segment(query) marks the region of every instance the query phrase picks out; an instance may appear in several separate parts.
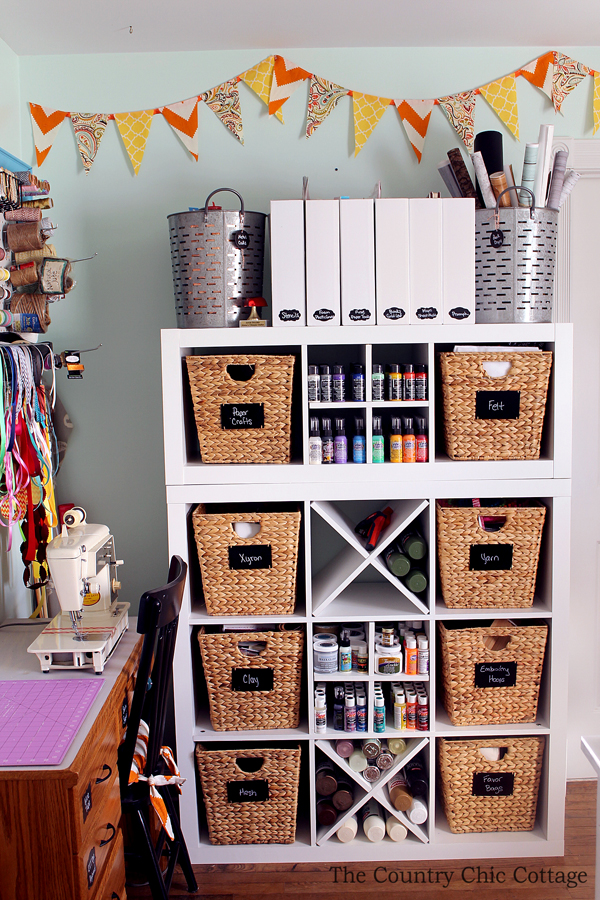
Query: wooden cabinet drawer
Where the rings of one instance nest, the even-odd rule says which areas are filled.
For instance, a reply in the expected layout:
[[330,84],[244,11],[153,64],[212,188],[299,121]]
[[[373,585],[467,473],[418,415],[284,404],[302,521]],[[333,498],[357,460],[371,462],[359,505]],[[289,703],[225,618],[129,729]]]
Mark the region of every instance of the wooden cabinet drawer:
[[73,804],[74,842],[77,847],[85,841],[90,822],[99,808],[119,797],[119,786],[117,764],[118,737],[114,717],[109,717],[104,727],[89,748],[87,755],[82,764],[78,777],[77,784],[73,791]]
[[86,840],[82,843],[75,859],[76,879],[80,887],[80,896],[92,898],[105,877],[107,869],[107,864],[112,855],[115,846],[122,844],[122,836],[119,825],[121,814],[120,797],[118,793],[92,817],[91,823],[86,835]]
[[98,882],[95,894],[92,895],[93,900],[126,900],[124,843],[122,835],[119,831],[113,842],[114,847],[105,864],[105,870],[100,881]]

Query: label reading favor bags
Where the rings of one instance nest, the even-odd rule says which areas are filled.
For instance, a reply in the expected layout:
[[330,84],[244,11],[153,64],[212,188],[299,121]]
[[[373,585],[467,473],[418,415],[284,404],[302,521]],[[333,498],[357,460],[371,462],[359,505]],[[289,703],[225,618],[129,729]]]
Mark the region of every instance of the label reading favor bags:
[[517,669],[517,665],[516,661],[509,661],[507,662],[488,662],[475,664],[475,687],[481,688],[504,687],[511,687],[516,685]]
[[473,773],[472,795],[477,796],[508,796],[513,794],[514,784],[514,773]]
[[519,418],[520,412],[520,391],[476,391],[476,400],[475,417],[478,419],[515,419]]
[[272,567],[272,550],[271,545],[250,545],[246,546],[234,545],[228,547],[229,568],[234,570],[251,569],[264,569]]
[[269,799],[269,789],[267,780],[254,780],[252,781],[235,781],[227,782],[227,799],[229,803],[265,801]]
[[252,429],[264,428],[264,404],[260,403],[253,403],[245,404],[242,403],[238,404],[221,404],[221,427],[225,430]]

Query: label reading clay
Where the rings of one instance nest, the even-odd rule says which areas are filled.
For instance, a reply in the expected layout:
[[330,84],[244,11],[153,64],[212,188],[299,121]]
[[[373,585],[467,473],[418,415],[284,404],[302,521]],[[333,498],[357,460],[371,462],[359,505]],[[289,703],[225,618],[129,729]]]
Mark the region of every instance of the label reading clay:
[[241,404],[221,404],[221,427],[226,430],[245,429],[255,429],[264,427],[264,404],[259,403]]
[[517,669],[517,665],[516,661],[509,661],[507,662],[488,662],[475,664],[475,687],[481,688],[504,687],[512,687],[516,685]]
[[264,801],[269,799],[269,789],[267,780],[255,780],[251,781],[233,781],[227,782],[227,798],[229,803],[252,802]]
[[488,571],[509,570],[512,568],[513,556],[513,544],[475,544],[470,546],[470,562],[469,566],[470,570],[483,571]]
[[233,691],[273,691],[273,669],[267,668],[251,668],[247,669],[237,668],[232,668],[231,687]]
[[472,795],[477,796],[509,796],[513,794],[514,784],[514,773],[473,773]]
[[229,568],[237,570],[244,569],[264,569],[272,567],[272,552],[271,545],[253,545],[243,546],[235,545],[228,547],[229,564]]
[[476,391],[476,398],[475,415],[477,419],[515,419],[519,418],[520,412],[520,391]]

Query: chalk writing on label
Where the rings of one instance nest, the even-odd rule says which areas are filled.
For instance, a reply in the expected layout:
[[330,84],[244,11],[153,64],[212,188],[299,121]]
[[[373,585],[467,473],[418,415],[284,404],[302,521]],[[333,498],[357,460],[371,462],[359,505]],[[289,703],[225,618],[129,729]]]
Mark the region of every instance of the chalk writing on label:
[[227,782],[227,796],[228,802],[257,802],[269,799],[269,786],[267,780],[253,780],[251,781],[233,781]]
[[264,569],[272,567],[272,550],[271,545],[250,545],[246,546],[234,545],[228,547],[229,568],[234,570],[253,569]]
[[520,391],[476,391],[475,414],[477,419],[514,419],[519,418],[520,412]]
[[269,668],[250,668],[246,669],[238,668],[232,668],[231,686],[233,691],[273,691],[273,669]]
[[480,773],[473,773],[472,795],[477,796],[509,796],[513,794],[514,786],[514,773]]
[[221,404],[221,427],[227,430],[264,428],[264,404],[260,403],[254,403],[252,404]]
[[502,571],[512,569],[513,559],[513,544],[473,544],[470,547],[469,569],[477,571]]
[[505,687],[513,687],[516,685],[517,671],[517,665],[516,661],[507,661],[503,662],[497,662],[475,663],[475,687],[482,688]]

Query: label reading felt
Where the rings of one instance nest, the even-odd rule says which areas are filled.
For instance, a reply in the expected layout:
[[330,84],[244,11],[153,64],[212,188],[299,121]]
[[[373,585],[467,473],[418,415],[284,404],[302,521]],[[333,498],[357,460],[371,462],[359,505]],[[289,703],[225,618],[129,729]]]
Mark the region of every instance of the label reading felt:
[[511,687],[516,685],[517,669],[517,665],[516,661],[509,661],[507,662],[488,662],[475,664],[475,687],[482,688],[505,687]]
[[470,570],[484,571],[509,570],[512,568],[513,556],[513,545],[509,544],[476,544],[470,546],[470,562],[469,566]]
[[263,569],[272,567],[272,552],[271,545],[255,545],[243,546],[235,545],[228,547],[229,564],[229,568],[237,570],[244,569]]
[[264,428],[264,404],[260,403],[253,403],[251,404],[221,404],[221,427],[226,430]]
[[520,412],[520,391],[477,391],[476,396],[475,415],[477,419],[514,419],[519,418]]
[[272,691],[274,678],[273,673],[273,669],[267,668],[251,668],[247,669],[237,668],[233,668],[231,676],[231,687],[233,691]]
[[509,796],[513,794],[514,784],[514,773],[473,773],[472,795],[477,796]]
[[228,802],[234,803],[245,802],[255,802],[269,800],[269,789],[267,780],[254,780],[252,781],[233,781],[227,782],[227,796]]

